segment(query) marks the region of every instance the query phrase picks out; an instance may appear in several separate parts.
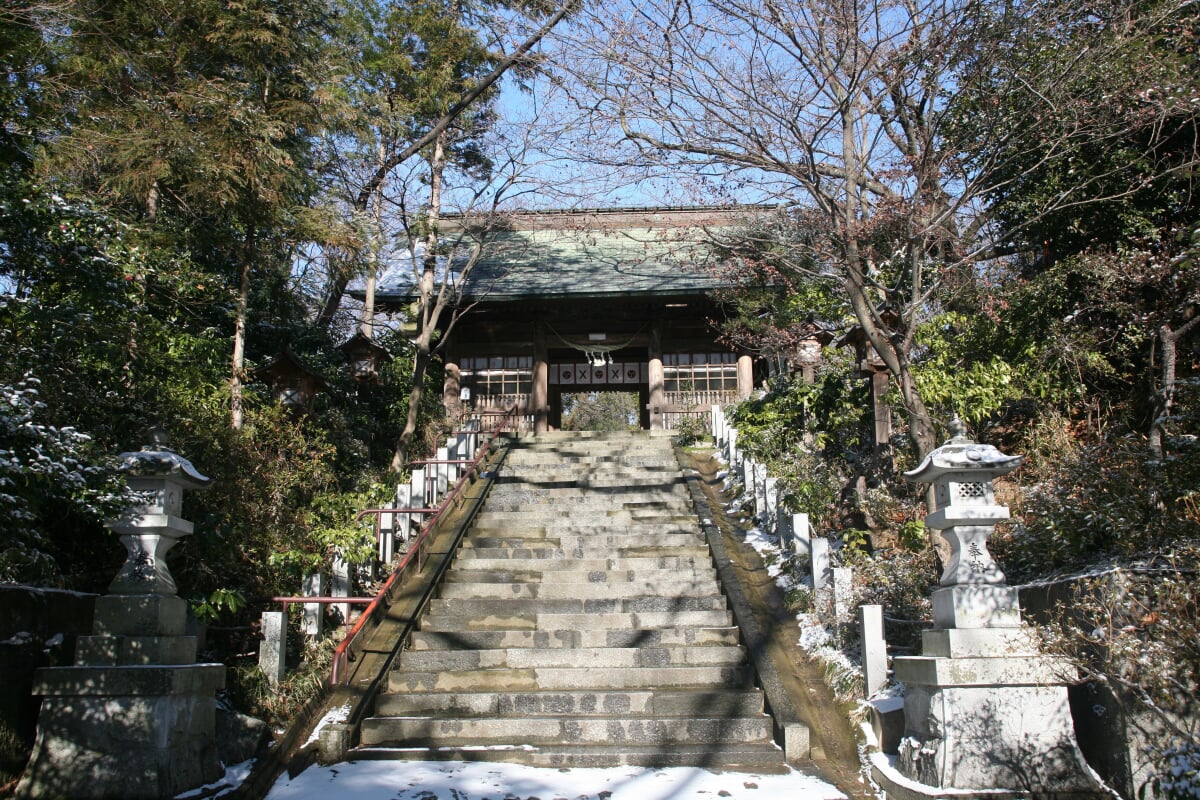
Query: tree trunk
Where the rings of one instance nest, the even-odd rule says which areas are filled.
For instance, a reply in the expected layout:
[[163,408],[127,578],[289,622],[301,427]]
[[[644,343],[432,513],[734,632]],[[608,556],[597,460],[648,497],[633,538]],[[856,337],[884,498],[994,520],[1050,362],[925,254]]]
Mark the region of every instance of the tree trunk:
[[415,343],[414,369],[405,426],[396,445],[390,467],[392,473],[399,473],[407,462],[412,440],[416,433],[420,406],[425,393],[424,378],[432,359],[433,340],[444,305],[442,298],[433,296],[437,285],[438,234],[441,202],[442,179],[445,163],[445,146],[447,137],[444,133],[436,139],[430,162],[430,202],[426,240],[426,247],[421,276],[418,283],[417,316],[418,329]]
[[1166,425],[1173,411],[1177,376],[1177,346],[1179,341],[1200,323],[1200,315],[1193,318],[1175,331],[1167,323],[1159,327],[1157,335],[1161,346],[1161,360],[1160,385],[1155,395],[1154,417],[1149,434],[1149,448],[1154,459],[1161,460],[1165,454],[1164,440]]
[[[492,70],[464,92],[431,126],[426,133],[379,164],[355,200],[355,208],[361,211],[367,208],[371,200],[393,170],[426,147],[436,142],[444,143],[451,124],[510,69],[523,61],[538,43],[560,22],[579,6],[572,0],[568,0],[536,30],[508,55],[500,59]],[[351,276],[348,272],[339,271],[332,279],[324,305],[315,322],[317,328],[327,328],[332,323]]]
[[239,290],[236,308],[234,339],[231,363],[230,395],[231,427],[236,430],[241,430],[243,423],[243,389],[245,365],[245,347],[251,272],[253,260],[251,254],[254,247],[255,229],[252,225],[247,232],[246,249],[241,266]]

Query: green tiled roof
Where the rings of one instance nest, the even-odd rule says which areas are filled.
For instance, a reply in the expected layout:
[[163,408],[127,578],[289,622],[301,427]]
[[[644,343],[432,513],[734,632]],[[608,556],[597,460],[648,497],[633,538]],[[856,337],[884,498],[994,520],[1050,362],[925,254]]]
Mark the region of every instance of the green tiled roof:
[[701,293],[722,283],[704,270],[699,231],[678,228],[662,230],[641,227],[612,230],[523,230],[494,232],[485,239],[481,256],[472,269],[464,289],[464,296],[498,301],[542,297],[588,297],[642,295],[681,295]]
[[[516,212],[496,218],[447,217],[442,223],[447,239],[461,234],[467,245],[473,236],[483,239],[481,254],[461,288],[464,300],[501,302],[542,298],[595,298],[696,296],[724,284],[707,270],[706,245],[714,232],[743,226],[754,216],[777,212],[773,207],[740,207],[718,208],[650,208],[547,212]],[[401,269],[382,278],[376,296],[381,301],[404,301],[411,296],[412,273]],[[469,231],[473,226],[490,225],[485,234],[462,233],[464,224]],[[459,256],[456,270],[461,272],[463,259]]]

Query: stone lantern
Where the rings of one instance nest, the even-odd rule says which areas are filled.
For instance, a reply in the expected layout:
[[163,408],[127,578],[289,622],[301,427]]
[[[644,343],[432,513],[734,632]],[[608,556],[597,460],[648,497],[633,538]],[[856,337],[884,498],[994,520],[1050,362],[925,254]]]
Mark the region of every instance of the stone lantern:
[[392,360],[392,355],[384,348],[376,343],[361,330],[337,348],[345,355],[350,365],[352,376],[357,383],[380,384],[380,370],[382,365]]
[[[1021,620],[1017,588],[1006,586],[1003,573],[986,550],[995,523],[1008,517],[1008,508],[996,504],[992,480],[1015,469],[1022,459],[970,440],[957,420],[950,440],[904,476],[909,480],[933,484],[936,508],[925,518],[926,526],[941,530],[951,549],[940,583],[932,598],[934,627],[922,633],[921,655],[894,659],[895,680],[904,684],[904,735],[899,744],[895,768],[906,781],[902,788],[886,771],[874,770],[888,796],[945,796],[944,789],[972,792],[1004,790],[1023,797],[1032,792],[1052,795],[1094,792],[1097,787],[1077,746],[1065,683],[1074,677],[1062,661],[1040,655],[1035,638]],[[914,781],[930,791],[913,792]]]
[[278,402],[285,407],[302,411],[310,408],[316,394],[327,387],[326,381],[318,374],[307,366],[294,354],[285,347],[270,363],[257,369],[252,373],[254,377],[269,384]]
[[79,638],[73,666],[39,669],[32,693],[42,696],[35,747],[15,795],[20,799],[49,798],[152,800],[171,796],[216,780],[223,773],[215,735],[216,694],[225,684],[225,665],[196,663],[198,638],[186,632],[187,602],[178,596],[164,558],[167,551],[194,527],[180,516],[183,491],[204,488],[210,482],[188,460],[168,449],[162,433],[155,433],[153,445],[120,455],[130,486],[141,495],[141,501],[107,526],[119,535],[129,555],[106,595],[96,599],[92,635]]
[[950,553],[939,584],[944,587],[981,584],[1002,585],[1006,578],[987,550],[987,543],[996,523],[1009,518],[1008,507],[996,505],[993,484],[994,478],[1007,474],[1021,465],[1022,457],[1005,455],[993,446],[974,442],[965,435],[965,426],[956,418],[951,424],[952,437],[947,443],[930,453],[918,467],[903,475],[912,482],[929,484],[933,487],[936,507],[925,519],[926,526],[940,531],[950,546]]
[[176,584],[169,571],[165,556],[179,539],[193,533],[193,523],[181,518],[183,491],[190,489],[205,489],[211,480],[197,471],[190,461],[168,449],[165,432],[156,428],[152,433],[152,443],[138,451],[122,453],[119,457],[129,485],[142,499],[141,503],[129,509],[120,518],[105,525],[118,534],[127,551],[127,560],[109,587],[111,593],[119,595],[151,594],[172,596],[176,594]]

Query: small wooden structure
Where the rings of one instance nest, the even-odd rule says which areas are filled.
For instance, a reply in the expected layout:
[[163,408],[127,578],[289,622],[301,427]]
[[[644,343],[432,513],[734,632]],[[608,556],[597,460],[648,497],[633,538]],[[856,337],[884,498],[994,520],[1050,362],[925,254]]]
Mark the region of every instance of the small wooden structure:
[[[724,283],[705,267],[707,247],[716,231],[740,228],[756,215],[777,213],[774,208],[741,206],[729,208],[652,208],[549,212],[513,212],[500,218],[452,217],[441,222],[444,239],[457,239],[459,253],[479,247],[463,281],[453,275],[467,262],[451,258],[447,266],[462,308],[470,308],[446,335],[444,399],[448,414],[496,411],[518,405],[535,431],[560,427],[564,394],[615,391],[638,394],[642,428],[669,431],[684,417],[705,415],[711,405],[749,396],[755,382],[752,355],[732,351],[717,343],[713,321],[723,319],[726,310],[711,294]],[[384,273],[374,296],[379,311],[403,312],[413,302],[413,275],[393,276]]]

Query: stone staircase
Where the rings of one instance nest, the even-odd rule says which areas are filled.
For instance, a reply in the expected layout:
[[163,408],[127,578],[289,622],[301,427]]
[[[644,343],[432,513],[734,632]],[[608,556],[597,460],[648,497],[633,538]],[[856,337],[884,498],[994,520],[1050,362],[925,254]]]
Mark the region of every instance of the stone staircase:
[[357,756],[508,761],[540,766],[694,765],[728,769],[784,770],[783,752],[772,741],[772,723],[723,596],[685,484],[667,439],[641,434],[554,434],[514,442],[497,482],[468,534],[443,584],[378,699],[373,716],[363,719]]

